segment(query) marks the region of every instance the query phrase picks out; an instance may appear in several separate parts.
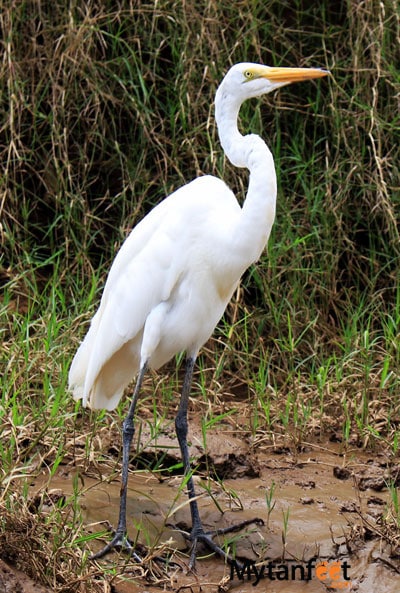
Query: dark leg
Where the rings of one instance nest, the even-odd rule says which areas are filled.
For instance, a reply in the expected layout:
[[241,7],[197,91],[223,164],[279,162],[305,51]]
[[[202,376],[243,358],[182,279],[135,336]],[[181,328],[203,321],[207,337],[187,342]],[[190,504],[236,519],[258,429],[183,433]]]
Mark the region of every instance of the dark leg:
[[187,419],[188,405],[195,359],[193,358],[187,358],[186,367],[180,403],[177,415],[175,421],[176,432],[181,451],[184,468],[185,477],[188,477],[187,482],[187,487],[190,504],[192,523],[192,530],[190,536],[192,544],[191,553],[189,563],[189,569],[194,568],[196,559],[197,546],[199,542],[203,543],[212,551],[230,564],[235,561],[213,541],[212,535],[227,533],[238,530],[251,523],[264,523],[258,519],[246,521],[238,525],[224,529],[218,530],[212,533],[204,531],[199,513],[190,463],[189,454],[187,443],[188,423]]
[[103,548],[97,553],[92,555],[90,559],[96,559],[102,557],[114,549],[123,549],[140,561],[140,559],[134,552],[132,545],[127,536],[126,517],[127,488],[128,482],[129,455],[134,432],[134,418],[135,410],[144,376],[147,369],[147,364],[143,364],[145,365],[140,369],[131,403],[126,417],[123,424],[123,447],[122,470],[120,498],[120,504],[118,525],[113,539]]

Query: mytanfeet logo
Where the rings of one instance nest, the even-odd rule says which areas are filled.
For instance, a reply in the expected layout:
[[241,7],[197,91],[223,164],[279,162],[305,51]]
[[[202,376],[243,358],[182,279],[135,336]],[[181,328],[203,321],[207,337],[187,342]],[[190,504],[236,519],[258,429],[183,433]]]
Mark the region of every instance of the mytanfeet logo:
[[310,581],[314,579],[318,580],[331,589],[336,590],[350,590],[351,584],[349,573],[351,567],[347,561],[332,560],[328,561],[324,560],[318,560],[314,557],[303,563],[299,563],[292,561],[288,561],[280,563],[265,560],[260,562],[250,560],[246,560],[239,564],[235,560],[231,565],[230,579],[249,580],[254,580],[253,585],[254,587],[263,579],[268,579],[272,581]]

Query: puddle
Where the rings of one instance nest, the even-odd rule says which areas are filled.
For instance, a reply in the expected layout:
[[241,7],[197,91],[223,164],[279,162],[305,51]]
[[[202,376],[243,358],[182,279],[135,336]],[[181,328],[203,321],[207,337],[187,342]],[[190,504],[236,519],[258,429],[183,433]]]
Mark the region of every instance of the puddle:
[[[400,576],[391,566],[400,570],[399,559],[391,560],[379,539],[356,541],[355,535],[362,527],[357,508],[376,516],[382,513],[388,500],[388,491],[361,490],[355,484],[385,472],[377,461],[357,452],[350,464],[334,450],[310,447],[309,451],[297,455],[295,459],[288,453],[275,454],[271,451],[257,454],[257,476],[223,480],[223,489],[218,482],[196,478],[196,491],[201,494],[198,505],[206,528],[219,528],[254,517],[262,518],[266,525],[249,527],[248,533],[236,541],[236,553],[240,557],[259,561],[264,568],[263,578],[256,583],[258,574],[251,569],[243,581],[218,559],[198,560],[196,575],[187,575],[183,569],[174,575],[174,587],[183,591],[232,591],[242,593],[258,590],[280,593],[309,593],[338,590],[389,593],[398,593],[400,585]],[[142,543],[161,543],[172,539],[174,548],[186,551],[186,540],[173,525],[190,525],[190,516],[186,494],[181,492],[181,477],[173,477],[160,481],[146,471],[130,474],[127,512],[129,535],[134,539],[138,536]],[[98,522],[106,521],[115,526],[117,522],[119,502],[119,479],[110,483],[83,476],[84,487],[80,496],[80,503],[85,523],[92,526],[92,531],[100,531],[105,527]],[[341,562],[341,578],[336,581],[327,578],[316,578],[314,567],[311,580],[302,579],[301,568],[295,573],[296,579],[283,579],[282,555],[289,565],[300,563],[305,571],[312,558],[326,560],[330,570],[334,561]],[[130,581],[115,584],[115,593],[159,592],[160,588],[135,584]],[[53,478],[49,487],[68,494],[72,493],[73,473]],[[269,517],[266,496],[274,483],[273,508]],[[44,476],[34,484],[34,490],[40,490],[48,479]],[[93,540],[92,551],[96,551],[103,543]],[[343,578],[343,564],[346,560],[348,580]],[[109,469],[104,467],[103,475],[106,480]],[[270,570],[268,563],[273,560],[275,564]],[[220,447],[216,457],[222,457]]]

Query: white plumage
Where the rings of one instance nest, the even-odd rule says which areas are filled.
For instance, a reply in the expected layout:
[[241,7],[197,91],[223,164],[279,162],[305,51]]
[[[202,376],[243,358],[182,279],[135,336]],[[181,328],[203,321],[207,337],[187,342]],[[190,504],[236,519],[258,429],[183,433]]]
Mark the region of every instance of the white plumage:
[[104,290],[99,309],[93,319],[89,331],[77,352],[70,370],[70,382],[75,398],[83,398],[83,403],[93,408],[113,409],[117,405],[125,387],[138,372],[141,360],[148,360],[149,367],[157,369],[180,351],[186,351],[193,357],[209,337],[228,303],[242,273],[251,262],[244,261],[240,253],[235,253],[235,237],[239,231],[241,209],[235,197],[222,180],[209,176],[204,176],[179,189],[158,205],[135,227],[122,246],[113,263]]

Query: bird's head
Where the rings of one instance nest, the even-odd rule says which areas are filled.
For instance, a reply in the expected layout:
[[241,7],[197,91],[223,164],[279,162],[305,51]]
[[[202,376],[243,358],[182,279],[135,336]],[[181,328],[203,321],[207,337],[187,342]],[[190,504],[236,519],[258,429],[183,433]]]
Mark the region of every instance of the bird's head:
[[240,63],[231,67],[225,76],[217,90],[215,101],[215,112],[220,141],[225,152],[232,164],[239,167],[248,167],[250,154],[254,151],[254,142],[261,143],[265,148],[265,143],[259,139],[253,134],[246,137],[241,136],[236,124],[241,104],[246,100],[254,97],[258,97],[290,83],[323,77],[330,73],[325,70],[314,68],[290,68],[272,67],[251,63]]
[[272,67],[251,63],[240,63],[231,67],[222,81],[220,88],[226,93],[236,98],[241,102],[249,98],[261,96],[287,84],[326,76],[330,73],[325,70],[317,68],[294,68]]

